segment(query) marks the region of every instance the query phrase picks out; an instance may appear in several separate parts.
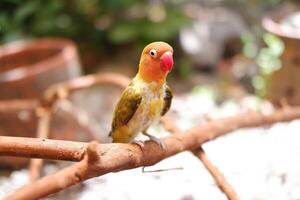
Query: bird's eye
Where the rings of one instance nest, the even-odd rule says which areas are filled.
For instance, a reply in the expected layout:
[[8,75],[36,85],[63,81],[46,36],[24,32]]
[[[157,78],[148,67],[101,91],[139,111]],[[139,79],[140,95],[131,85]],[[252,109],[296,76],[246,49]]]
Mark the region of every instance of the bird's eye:
[[157,57],[157,53],[156,50],[152,49],[152,51],[151,49],[149,53],[151,57],[156,58]]

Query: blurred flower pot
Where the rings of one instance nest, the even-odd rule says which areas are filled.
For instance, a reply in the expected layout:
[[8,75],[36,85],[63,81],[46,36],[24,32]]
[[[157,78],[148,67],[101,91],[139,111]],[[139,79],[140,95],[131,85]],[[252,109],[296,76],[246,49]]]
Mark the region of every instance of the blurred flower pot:
[[267,98],[273,102],[278,105],[281,100],[286,100],[289,104],[294,105],[300,105],[300,77],[299,79],[300,71],[300,9],[295,6],[288,5],[274,10],[267,15],[263,20],[263,25],[265,29],[269,32],[278,36],[282,39],[285,45],[285,49],[281,58],[282,62],[282,67],[271,75],[271,79],[267,91]]
[[2,46],[0,49],[0,100],[23,99],[30,99],[39,97],[46,88],[52,84],[71,79],[80,75],[80,65],[75,45],[70,41],[63,39],[41,39],[28,42],[16,42]]
[[61,82],[80,76],[81,69],[76,47],[73,42],[63,39],[46,38],[30,41],[14,42],[0,47],[0,135],[31,137],[36,137],[37,119],[35,112],[35,108],[37,104],[37,100],[49,86]]

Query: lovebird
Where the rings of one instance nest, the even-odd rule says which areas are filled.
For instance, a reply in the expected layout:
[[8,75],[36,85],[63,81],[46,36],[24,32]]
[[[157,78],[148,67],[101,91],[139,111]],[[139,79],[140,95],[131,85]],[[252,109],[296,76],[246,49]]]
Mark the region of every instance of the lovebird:
[[166,78],[173,67],[173,48],[168,44],[164,42],[153,42],[146,46],[142,52],[139,63],[138,72],[127,87],[123,92],[115,108],[113,115],[112,125],[110,133],[114,143],[127,143],[134,142],[140,145],[142,144],[134,140],[137,135],[141,133],[149,137],[149,139],[154,141],[160,145],[160,147],[165,148],[163,143],[156,137],[147,133],[147,129],[153,124],[158,122],[161,116],[165,115],[170,108],[172,99],[172,92],[166,82]]

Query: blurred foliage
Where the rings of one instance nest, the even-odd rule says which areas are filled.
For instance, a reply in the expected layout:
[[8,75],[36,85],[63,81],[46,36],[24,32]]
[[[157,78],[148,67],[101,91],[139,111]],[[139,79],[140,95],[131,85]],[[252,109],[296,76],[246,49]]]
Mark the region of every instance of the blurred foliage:
[[252,59],[256,57],[258,50],[258,46],[253,35],[248,32],[246,32],[241,35],[241,39],[243,46],[243,55],[247,57],[248,58]]
[[261,74],[268,75],[272,74],[275,71],[280,69],[281,67],[281,63],[280,56],[282,55],[284,48],[284,44],[280,38],[274,35],[269,33],[265,33],[263,36],[263,39],[267,47],[263,48],[261,48],[257,57],[257,61]]
[[282,54],[284,50],[284,44],[282,40],[278,37],[274,35],[269,33],[265,33],[263,36],[263,40],[266,45],[266,47],[260,49],[256,59],[259,69],[259,73],[258,75],[254,77],[252,82],[254,87],[256,91],[259,96],[264,97],[266,94],[266,92],[271,74],[275,71],[280,69],[282,65],[280,57]]
[[[150,41],[161,40],[170,42],[176,40],[179,32],[182,27],[188,25],[189,20],[181,8],[185,5],[194,1],[172,0],[63,0],[50,0],[46,1],[36,0],[0,0],[0,44],[18,39],[46,36],[52,36],[67,37],[77,41],[83,46],[93,47],[104,52],[109,52],[111,48],[123,53],[127,48],[126,44],[136,44],[141,48]],[[251,1],[237,0],[202,0],[195,2],[203,7],[224,6],[230,8],[239,13],[246,23],[249,32],[244,33],[241,37],[243,45],[243,55],[252,60],[256,60],[260,74],[254,77],[252,81],[253,85],[260,96],[263,96],[267,85],[269,75],[281,65],[279,57],[283,48],[278,38],[272,35],[264,33],[261,24],[261,18],[265,11],[285,2],[299,2],[299,0],[255,0]],[[177,73],[184,79],[189,79],[193,74],[193,63],[184,57],[184,54],[176,55],[177,59]],[[88,52],[89,48],[84,48],[82,52],[86,52],[92,57],[90,60],[97,58],[100,54]],[[266,45],[266,47],[261,47],[261,38]],[[116,48],[115,44],[119,46],[124,45],[126,48]]]
[[161,1],[117,0],[50,0],[46,1],[36,0],[0,0],[0,43],[4,43],[10,41],[23,38],[29,38],[37,36],[57,36],[68,37],[91,45],[98,48],[103,49],[109,45],[129,43],[136,42],[142,45],[154,40],[172,40],[177,34],[179,30],[187,21],[186,17],[178,6],[180,6],[180,1]]
[[209,85],[201,85],[196,86],[192,89],[191,94],[194,95],[201,96],[205,98],[209,99],[213,102],[214,102],[219,98],[219,94],[213,86]]
[[261,25],[261,19],[268,11],[273,9],[281,5],[288,5],[290,4],[295,5],[300,4],[300,0],[256,0],[252,1],[234,0],[224,0],[222,4],[238,10],[241,15],[246,22],[250,31],[250,33],[243,34],[241,38],[243,45],[243,55],[250,59],[254,60],[256,64],[258,69],[258,73],[252,79],[252,85],[255,90],[256,95],[263,98],[266,97],[266,92],[270,82],[270,77],[273,72],[281,68],[281,56],[284,50],[284,44],[280,38],[276,36],[266,32]]

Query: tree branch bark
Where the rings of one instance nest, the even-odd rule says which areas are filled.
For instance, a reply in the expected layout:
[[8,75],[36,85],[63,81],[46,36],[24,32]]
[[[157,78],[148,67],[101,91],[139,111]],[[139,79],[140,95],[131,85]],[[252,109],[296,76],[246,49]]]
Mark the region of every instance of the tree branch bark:
[[198,149],[193,151],[194,155],[200,159],[205,167],[207,169],[214,179],[217,185],[220,189],[226,196],[228,199],[229,200],[238,200],[240,199],[229,183],[226,180],[224,176],[213,164],[208,158],[205,153],[203,149],[201,147]]
[[12,156],[33,158],[52,159],[58,160],[75,161],[79,161],[83,159],[86,148],[86,143],[58,140],[54,140],[38,138],[11,137],[9,136],[0,136],[0,156]]
[[[240,199],[234,190],[231,186],[226,180],[224,176],[213,164],[208,158],[201,146],[197,149],[192,151],[193,154],[202,162],[204,166],[209,172],[214,179],[217,185],[221,191],[225,194],[228,199],[229,200],[238,200]],[[182,132],[177,126],[173,120],[172,120],[167,116],[161,119],[161,120],[163,124],[164,124],[166,129],[173,133],[178,133]]]
[[55,159],[81,161],[52,175],[47,176],[18,190],[6,198],[7,199],[35,199],[41,198],[76,184],[87,179],[113,172],[117,172],[142,166],[147,166],[152,165],[166,158],[186,150],[193,150],[198,149],[201,144],[230,132],[239,128],[246,128],[272,124],[272,123],[289,121],[300,118],[300,107],[292,107],[294,108],[278,110],[269,115],[264,115],[260,113],[252,112],[242,114],[232,117],[212,121],[200,126],[197,126],[182,133],[175,134],[161,139],[166,145],[166,149],[164,152],[155,142],[149,141],[146,142],[143,148],[135,144],[93,144],[92,148],[86,143],[62,141],[22,138],[0,137],[0,155],[35,157],[47,159]]
[[47,89],[43,95],[43,97],[41,100],[41,104],[45,106],[50,106],[59,98],[67,98],[72,92],[98,85],[115,85],[122,88],[126,88],[130,81],[130,79],[126,76],[115,73],[101,73],[103,74],[89,75],[80,77],[61,83],[52,86],[48,89]]
[[[50,124],[52,115],[52,113],[50,109],[45,109],[41,107],[38,107],[36,110],[39,121],[38,119],[37,136],[37,138],[43,138],[45,139],[49,137],[50,128]],[[38,159],[32,158],[34,159],[31,159],[29,164],[30,180],[32,182],[36,180],[40,177],[40,172],[43,165],[43,161],[42,159]]]

